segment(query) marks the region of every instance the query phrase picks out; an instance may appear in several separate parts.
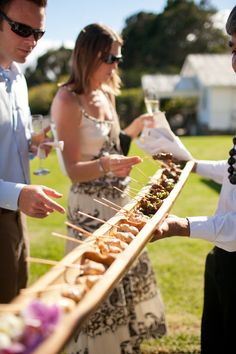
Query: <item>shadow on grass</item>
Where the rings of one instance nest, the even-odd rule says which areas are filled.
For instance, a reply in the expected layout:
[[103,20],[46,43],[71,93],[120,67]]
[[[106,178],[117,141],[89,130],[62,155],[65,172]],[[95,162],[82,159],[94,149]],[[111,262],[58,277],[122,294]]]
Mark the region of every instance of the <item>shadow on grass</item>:
[[201,182],[202,183],[206,185],[210,188],[217,192],[219,194],[221,189],[221,185],[213,181],[204,179],[202,177]]

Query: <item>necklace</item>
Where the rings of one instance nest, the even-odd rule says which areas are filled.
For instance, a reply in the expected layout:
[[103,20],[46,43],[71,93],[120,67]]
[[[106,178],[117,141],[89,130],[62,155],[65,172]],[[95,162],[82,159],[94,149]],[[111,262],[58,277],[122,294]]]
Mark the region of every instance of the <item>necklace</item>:
[[228,162],[229,166],[228,170],[229,174],[228,178],[229,178],[230,183],[235,185],[236,183],[236,149],[236,136],[234,136],[233,139],[233,147],[229,152],[230,158],[229,156]]

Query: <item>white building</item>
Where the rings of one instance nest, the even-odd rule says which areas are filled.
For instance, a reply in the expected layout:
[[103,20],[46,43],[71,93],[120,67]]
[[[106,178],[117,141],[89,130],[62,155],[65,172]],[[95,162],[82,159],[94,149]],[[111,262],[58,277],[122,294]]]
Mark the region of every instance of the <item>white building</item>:
[[179,75],[143,75],[142,82],[143,89],[154,91],[159,98],[186,97],[198,97],[197,125],[201,128],[207,131],[231,131],[236,129],[236,76],[231,65],[231,55],[225,54],[192,54],[187,56],[181,71]]

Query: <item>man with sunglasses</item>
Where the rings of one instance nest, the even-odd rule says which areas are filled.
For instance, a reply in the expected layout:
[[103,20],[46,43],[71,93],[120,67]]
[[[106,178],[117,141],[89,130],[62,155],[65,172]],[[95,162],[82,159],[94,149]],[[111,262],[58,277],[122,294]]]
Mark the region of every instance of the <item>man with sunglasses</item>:
[[24,217],[21,212],[32,217],[43,218],[55,210],[64,213],[64,208],[48,197],[58,198],[62,195],[51,189],[43,186],[29,185],[29,160],[28,155],[34,143],[31,133],[30,113],[28,101],[28,94],[25,79],[16,63],[24,63],[26,59],[44,33],[45,7],[48,0],[0,0],[0,148],[0,268],[0,303],[10,302],[27,283],[27,267],[26,263],[27,247],[25,239]]

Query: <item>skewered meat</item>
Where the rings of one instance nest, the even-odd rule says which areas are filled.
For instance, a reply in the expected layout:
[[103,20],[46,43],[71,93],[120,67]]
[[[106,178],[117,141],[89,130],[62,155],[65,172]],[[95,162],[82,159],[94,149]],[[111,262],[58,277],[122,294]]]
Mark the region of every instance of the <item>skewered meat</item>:
[[62,296],[66,297],[67,298],[71,299],[76,302],[79,302],[85,294],[86,293],[86,289],[84,285],[79,286],[77,285],[73,286],[69,286],[65,289],[62,292]]
[[95,262],[91,260],[86,259],[84,263],[81,266],[81,274],[86,275],[95,275],[104,274],[106,270],[106,267],[101,263]]
[[128,244],[136,237],[130,232],[123,232],[119,231],[121,232],[116,232],[115,237]]
[[173,159],[173,154],[171,153],[157,153],[159,154],[152,155],[152,157],[154,160],[158,160],[166,162],[168,161],[172,161]]
[[132,225],[126,223],[122,223],[118,225],[118,231],[125,232],[127,231],[132,233],[135,237],[139,232],[139,229],[136,227]]

